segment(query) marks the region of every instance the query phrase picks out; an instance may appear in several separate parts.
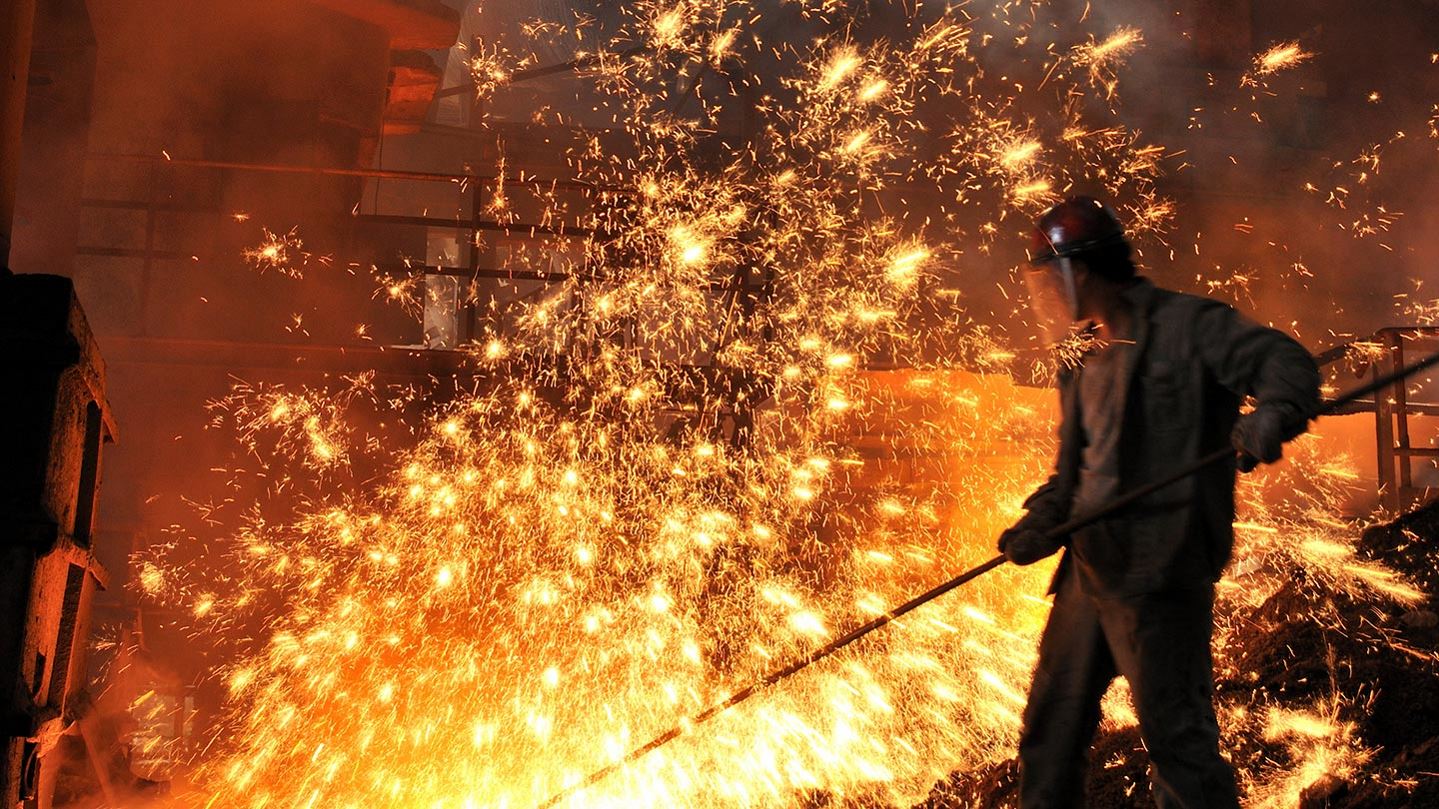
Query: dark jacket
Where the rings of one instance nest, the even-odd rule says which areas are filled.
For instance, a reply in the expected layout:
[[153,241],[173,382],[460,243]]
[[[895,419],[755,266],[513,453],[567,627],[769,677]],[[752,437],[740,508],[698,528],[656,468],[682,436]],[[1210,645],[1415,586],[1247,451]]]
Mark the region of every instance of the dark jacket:
[[[1283,416],[1287,439],[1302,433],[1319,403],[1320,376],[1313,358],[1298,342],[1278,331],[1255,323],[1220,301],[1159,289],[1146,279],[1139,279],[1123,293],[1135,312],[1134,347],[1121,371],[1126,390],[1121,418],[1118,491],[1126,492],[1228,445],[1243,397],[1253,396],[1259,408],[1273,408]],[[1229,561],[1233,544],[1235,464],[1215,464],[1070,537],[1060,571],[1075,564],[1085,590],[1092,595],[1119,597],[1208,584],[1218,580]],[[1024,503],[1028,512],[1018,526],[1045,531],[1069,519],[1077,484],[1084,440],[1079,409],[1077,369],[1060,373],[1061,420],[1055,473]]]

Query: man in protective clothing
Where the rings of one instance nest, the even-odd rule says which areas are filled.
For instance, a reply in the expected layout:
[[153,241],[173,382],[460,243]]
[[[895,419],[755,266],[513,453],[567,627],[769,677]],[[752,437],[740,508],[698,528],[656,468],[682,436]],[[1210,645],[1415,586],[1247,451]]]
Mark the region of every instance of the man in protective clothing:
[[[1020,739],[1020,805],[1026,809],[1082,806],[1087,754],[1100,716],[1100,699],[1117,673],[1128,681],[1150,759],[1153,796],[1160,809],[1238,806],[1234,773],[1220,751],[1212,697],[1211,635],[1214,587],[1231,557],[1235,472],[1280,459],[1283,443],[1303,432],[1319,403],[1319,373],[1309,353],[1289,336],[1251,321],[1224,303],[1158,288],[1136,274],[1123,228],[1112,211],[1095,199],[1073,196],[1038,219],[1029,268],[1023,269],[1036,313],[1054,343],[1068,342],[1058,381],[1062,411],[1056,472],[1024,503],[1028,513],[1001,537],[999,548],[1014,564],[1029,565],[1067,547],[1051,588],[1055,601],[1042,638]],[[1235,462],[1213,465],[1067,537],[1053,540],[1045,534],[1071,517],[1088,514],[1115,497],[1233,443]],[[1253,396],[1255,409],[1240,416],[1244,397]]]

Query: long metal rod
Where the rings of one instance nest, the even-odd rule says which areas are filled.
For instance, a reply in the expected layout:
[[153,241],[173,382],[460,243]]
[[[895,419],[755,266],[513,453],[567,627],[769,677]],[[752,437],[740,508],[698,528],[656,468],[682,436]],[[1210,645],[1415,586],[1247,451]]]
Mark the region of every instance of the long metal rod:
[[508,83],[512,84],[553,75],[569,72],[598,64],[609,55],[622,59],[646,53],[653,47],[647,43],[643,43],[612,54],[602,51],[589,54],[561,63],[515,71],[509,78]]
[[[95,152],[86,154],[86,159],[94,161],[161,163],[182,167],[274,173],[402,180],[425,182],[444,182],[491,183],[499,178],[494,175],[442,173],[385,169],[307,166],[293,164],[227,161],[177,157],[169,158],[160,155]],[[554,186],[558,188],[626,193],[631,190],[622,187],[598,185],[580,180],[508,177],[503,182],[508,187]],[[93,202],[109,206],[116,202],[111,200],[97,200]]]
[[[507,86],[538,78],[570,72],[597,64],[609,54],[621,59],[642,54],[650,50],[651,46],[643,43],[612,54],[604,52],[596,52],[561,63],[519,70],[510,75],[504,84]],[[435,92],[434,98],[446,98],[472,91],[475,86],[468,84],[446,87]]]
[[[564,789],[539,805],[541,809],[553,806],[571,794],[596,783],[620,768],[683,735],[697,725],[750,698],[762,689],[775,684],[828,657],[919,607],[934,600],[1004,564],[1006,557],[1000,554],[922,593],[880,616],[860,625],[804,656],[768,674],[725,699],[690,717],[614,762],[595,771],[580,782]],[[1069,520],[1045,533],[1048,539],[1059,539],[1122,510],[1135,502],[1219,462],[1235,458],[1235,449],[1224,447],[1200,458],[1192,463],[1163,477],[1129,491],[1093,512]],[[1402,381],[1412,375],[1439,363],[1438,353],[1350,391],[1325,403],[1313,414],[1313,418],[1330,414],[1350,403]]]

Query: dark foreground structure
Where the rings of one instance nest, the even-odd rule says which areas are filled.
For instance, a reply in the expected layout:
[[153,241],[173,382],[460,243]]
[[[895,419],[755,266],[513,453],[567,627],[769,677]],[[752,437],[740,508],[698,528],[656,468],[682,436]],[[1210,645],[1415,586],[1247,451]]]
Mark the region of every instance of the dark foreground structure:
[[47,756],[67,733],[81,737],[89,726],[82,718],[90,610],[95,593],[106,586],[108,577],[92,551],[103,446],[113,440],[116,431],[105,394],[104,367],[69,279],[54,275],[0,276],[0,372],[8,391],[0,400],[0,446],[4,446],[5,462],[0,465],[0,656],[0,691],[3,701],[4,768],[0,770],[0,796],[8,808],[24,800],[46,807],[60,758]]

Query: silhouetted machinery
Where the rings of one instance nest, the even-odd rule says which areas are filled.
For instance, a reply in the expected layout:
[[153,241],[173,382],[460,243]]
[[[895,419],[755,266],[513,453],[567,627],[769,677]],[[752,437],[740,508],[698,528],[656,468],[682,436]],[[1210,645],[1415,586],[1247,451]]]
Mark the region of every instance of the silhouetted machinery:
[[85,650],[91,601],[97,588],[104,588],[106,577],[92,550],[103,445],[114,439],[115,429],[106,399],[103,364],[69,278],[47,275],[10,275],[0,270],[0,461],[0,718],[4,758],[0,773],[0,806],[48,807],[59,758],[46,759],[66,732],[73,732],[79,707],[75,696],[85,683]]

